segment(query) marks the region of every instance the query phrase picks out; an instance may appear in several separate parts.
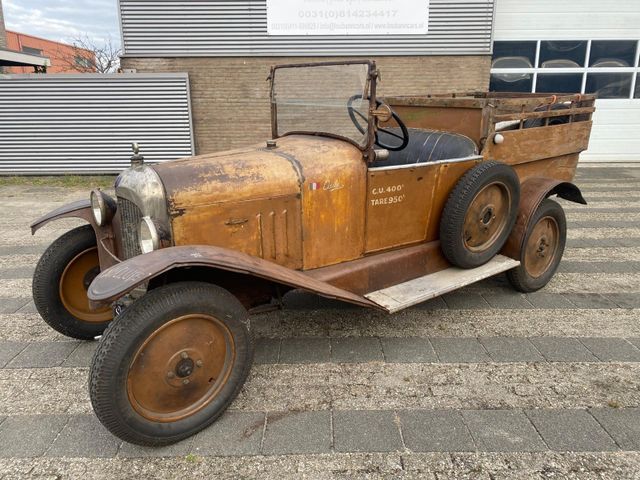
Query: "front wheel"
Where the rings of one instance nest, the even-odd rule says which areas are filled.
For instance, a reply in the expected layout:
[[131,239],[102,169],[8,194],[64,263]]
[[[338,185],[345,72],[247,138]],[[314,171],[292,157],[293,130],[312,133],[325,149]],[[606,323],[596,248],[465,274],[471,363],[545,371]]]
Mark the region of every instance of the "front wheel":
[[101,335],[113,317],[111,307],[94,310],[90,309],[87,290],[92,281],[100,272],[97,244],[93,228],[88,224],[67,232],[51,244],[42,256],[35,269],[32,286],[33,296],[35,305],[42,318],[55,330],[69,337],[88,340]]
[[154,289],[135,302],[114,320],[103,336],[94,355],[90,372],[90,398],[96,414],[105,427],[118,437],[128,442],[143,445],[164,445],[174,443],[192,435],[206,427],[222,414],[239,392],[247,377],[253,358],[253,348],[247,324],[248,313],[237,299],[225,290],[214,285],[197,282],[181,282]]
[[565,214],[561,206],[553,200],[545,199],[540,205],[529,222],[520,256],[521,265],[507,272],[507,278],[515,289],[524,293],[536,291],[542,288],[551,280],[559,265],[565,248],[567,231]]

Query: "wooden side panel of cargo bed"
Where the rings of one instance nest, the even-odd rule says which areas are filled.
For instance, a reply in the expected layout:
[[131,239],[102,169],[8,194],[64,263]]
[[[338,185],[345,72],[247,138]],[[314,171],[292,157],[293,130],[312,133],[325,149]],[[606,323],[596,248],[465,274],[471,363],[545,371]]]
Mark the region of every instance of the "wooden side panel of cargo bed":
[[483,152],[484,158],[498,161],[513,165],[582,152],[588,148],[589,138],[592,122],[586,121],[558,125],[499,132],[504,138],[504,142],[500,144],[494,144],[492,140],[487,141],[487,145]]

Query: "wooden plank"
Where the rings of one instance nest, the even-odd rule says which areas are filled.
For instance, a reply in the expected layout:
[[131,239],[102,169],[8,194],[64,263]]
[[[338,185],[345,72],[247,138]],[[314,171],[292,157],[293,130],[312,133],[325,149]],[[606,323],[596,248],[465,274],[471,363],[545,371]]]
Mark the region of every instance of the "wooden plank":
[[518,113],[510,114],[504,114],[494,115],[493,119],[496,122],[545,118],[566,116],[592,113],[595,111],[595,107],[585,107],[581,108],[571,108],[556,110]]
[[504,143],[496,144],[492,141],[488,141],[483,152],[484,159],[495,160],[513,165],[580,152],[587,149],[592,125],[592,121],[586,121],[518,130],[499,132],[504,138]]
[[514,165],[514,168],[520,179],[521,184],[531,177],[540,177],[551,178],[571,182],[574,178],[579,158],[579,154],[576,153],[562,156]]
[[436,297],[518,266],[521,262],[498,254],[490,262],[474,269],[463,269],[454,267],[381,290],[363,295],[389,312],[394,313],[406,308]]

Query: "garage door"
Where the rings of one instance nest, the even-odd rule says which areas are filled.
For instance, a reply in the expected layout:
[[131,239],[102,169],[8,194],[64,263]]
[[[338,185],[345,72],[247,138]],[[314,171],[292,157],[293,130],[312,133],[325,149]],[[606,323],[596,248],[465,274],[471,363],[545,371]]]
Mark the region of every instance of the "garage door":
[[566,0],[560,4],[554,0],[539,0],[535,2],[524,2],[520,0],[497,1],[490,88],[495,91],[508,91],[550,93],[595,93],[598,97],[590,148],[580,156],[583,161],[624,162],[640,162],[640,44],[640,2],[636,0],[622,0],[615,2],[603,2],[599,0]]

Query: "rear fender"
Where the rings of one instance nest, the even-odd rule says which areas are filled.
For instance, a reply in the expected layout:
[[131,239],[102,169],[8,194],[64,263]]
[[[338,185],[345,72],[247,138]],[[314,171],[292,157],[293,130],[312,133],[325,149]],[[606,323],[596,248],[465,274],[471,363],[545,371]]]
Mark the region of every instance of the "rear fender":
[[519,208],[516,223],[501,253],[517,260],[520,260],[520,254],[523,246],[528,224],[531,218],[543,200],[553,195],[556,195],[570,201],[581,204],[586,205],[587,203],[578,187],[572,183],[543,177],[533,177],[525,181],[521,186],[521,191]]
[[95,308],[114,301],[123,296],[138,286],[172,270],[188,267],[202,267],[244,274],[276,283],[309,291],[324,296],[367,307],[379,308],[376,304],[361,296],[316,279],[300,271],[290,269],[268,261],[236,251],[214,246],[179,246],[161,249],[147,254],[134,257],[105,270],[95,278],[88,290],[88,295],[91,305]]

